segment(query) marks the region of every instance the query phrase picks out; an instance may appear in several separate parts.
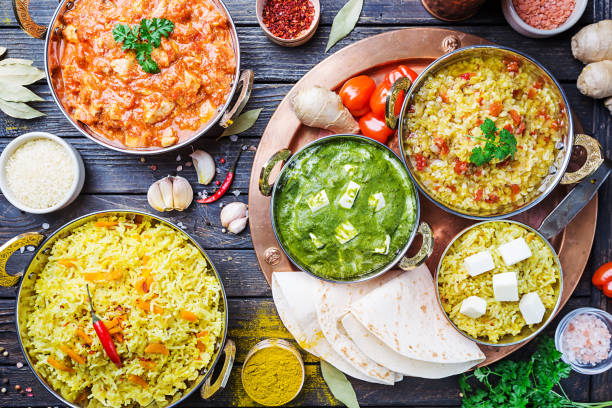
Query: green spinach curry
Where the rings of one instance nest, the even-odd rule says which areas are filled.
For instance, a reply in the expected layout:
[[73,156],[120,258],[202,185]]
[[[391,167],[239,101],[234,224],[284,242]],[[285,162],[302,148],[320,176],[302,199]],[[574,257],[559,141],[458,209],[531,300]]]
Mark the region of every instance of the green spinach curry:
[[283,246],[296,263],[316,275],[336,280],[352,280],[385,267],[404,249],[415,225],[417,207],[413,184],[399,159],[384,147],[364,140],[347,138],[330,138],[303,150],[289,163],[278,181],[274,207],[276,231]]

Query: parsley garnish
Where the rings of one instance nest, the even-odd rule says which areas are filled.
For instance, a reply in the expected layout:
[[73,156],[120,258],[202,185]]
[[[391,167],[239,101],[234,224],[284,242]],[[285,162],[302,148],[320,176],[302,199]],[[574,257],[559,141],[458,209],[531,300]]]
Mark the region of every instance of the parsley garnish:
[[478,146],[473,149],[469,159],[470,162],[478,166],[488,163],[494,159],[502,161],[509,157],[513,158],[517,151],[516,144],[516,138],[506,129],[501,129],[498,136],[497,129],[493,120],[488,118],[479,126],[483,133],[484,137],[471,137],[477,140],[485,141],[485,147]]
[[[571,401],[567,396],[560,384],[560,380],[570,377],[571,367],[560,359],[561,353],[556,350],[553,339],[549,337],[544,337],[529,361],[517,361],[505,360],[490,367],[477,368],[472,374],[463,374],[459,379],[459,384],[463,397],[462,408],[535,407],[545,407],[549,408],[564,407],[581,407],[600,408],[612,406],[612,401],[599,403],[583,403]],[[480,386],[471,385],[475,383]]]
[[134,50],[136,53],[136,57],[143,70],[148,73],[157,73],[160,71],[158,65],[151,57],[151,53],[154,47],[156,48],[160,46],[162,36],[167,38],[173,30],[174,26],[173,22],[164,18],[154,18],[150,19],[142,19],[139,26],[138,25],[131,27],[128,25],[117,24],[113,30],[113,34],[114,40],[118,43],[123,43],[122,50]]

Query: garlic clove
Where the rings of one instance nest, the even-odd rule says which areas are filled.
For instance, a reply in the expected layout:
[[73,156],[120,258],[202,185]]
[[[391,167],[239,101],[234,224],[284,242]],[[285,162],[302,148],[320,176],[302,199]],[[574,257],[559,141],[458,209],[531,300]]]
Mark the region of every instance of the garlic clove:
[[228,231],[234,234],[238,234],[244,230],[246,226],[248,219],[249,218],[243,217],[245,218],[240,218],[236,219],[229,223],[228,227],[227,228]]
[[158,181],[159,187],[164,204],[165,210],[172,210],[174,207],[173,201],[172,186],[172,178],[169,176]]
[[212,156],[208,153],[202,150],[196,150],[189,156],[191,157],[198,176],[198,182],[205,185],[209,184],[214,178],[216,174],[216,168],[214,160]]
[[147,199],[150,205],[156,210],[162,212],[166,211],[165,203],[162,197],[158,182],[154,182],[149,188],[147,194]]
[[225,206],[224,206],[220,214],[220,218],[222,226],[228,228],[229,224],[233,221],[240,218],[244,218],[248,217],[248,207],[245,203],[239,202],[233,202]]
[[187,180],[182,177],[178,176],[173,178],[172,183],[173,208],[178,211],[182,211],[188,207],[191,203],[193,199],[193,192],[192,188]]

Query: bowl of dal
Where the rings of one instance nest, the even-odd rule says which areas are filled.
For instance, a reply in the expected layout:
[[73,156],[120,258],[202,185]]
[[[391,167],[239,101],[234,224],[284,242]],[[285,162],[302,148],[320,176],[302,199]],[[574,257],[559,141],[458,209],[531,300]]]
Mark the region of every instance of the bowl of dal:
[[473,225],[458,234],[443,252],[437,269],[436,282],[438,301],[449,322],[463,335],[481,344],[491,346],[507,346],[520,343],[535,336],[545,328],[555,315],[559,307],[563,288],[563,275],[561,265],[555,250],[538,231],[522,223],[506,220],[481,222]]
[[[585,135],[574,135],[574,126],[568,100],[562,88],[547,69],[534,59],[518,51],[506,47],[483,45],[462,48],[442,56],[429,65],[413,83],[403,78],[395,84],[391,97],[402,90],[407,92],[399,118],[388,114],[387,124],[398,125],[401,154],[418,188],[433,202],[444,210],[466,218],[485,220],[507,218],[529,209],[543,200],[559,183],[573,184],[590,175],[601,163],[597,140]],[[566,173],[573,147],[578,144],[586,148],[589,157],[580,169],[571,173]]]
[[[433,235],[428,224],[419,221],[420,211],[418,194],[403,164],[397,155],[386,146],[369,138],[356,135],[333,135],[318,139],[305,146],[292,156],[289,150],[280,150],[263,167],[260,179],[260,191],[265,195],[271,195],[271,216],[274,232],[281,247],[287,256],[297,267],[317,278],[334,282],[353,282],[367,280],[382,274],[398,263],[401,268],[410,269],[425,261],[433,248]],[[423,243],[418,254],[411,258],[404,257],[417,233],[423,234]],[[287,160],[274,184],[270,186],[267,181],[271,170],[277,162]]]

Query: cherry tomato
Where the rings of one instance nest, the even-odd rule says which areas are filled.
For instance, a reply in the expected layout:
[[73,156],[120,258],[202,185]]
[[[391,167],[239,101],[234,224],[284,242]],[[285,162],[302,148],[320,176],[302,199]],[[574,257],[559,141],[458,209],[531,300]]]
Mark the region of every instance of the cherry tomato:
[[606,283],[603,288],[603,292],[606,297],[612,297],[612,281],[609,281],[611,282]]
[[404,65],[400,65],[388,73],[385,77],[384,81],[390,88],[399,78],[408,77],[413,83],[418,76],[418,74],[406,66]]
[[608,262],[599,267],[595,272],[592,278],[592,282],[597,288],[602,289],[608,282],[612,282],[612,262]]
[[371,112],[362,117],[359,121],[360,128],[363,135],[369,137],[382,143],[386,143],[389,137],[394,131],[386,126],[385,121]]
[[352,115],[357,118],[359,118],[363,116],[371,111],[369,105],[367,105],[363,108],[358,110],[349,110]]
[[361,76],[354,77],[345,82],[340,91],[339,94],[344,105],[351,111],[359,111],[368,105],[370,98],[376,87],[376,85],[373,79],[366,75],[359,75]]
[[[372,112],[376,115],[381,116],[385,115],[386,106],[386,102],[391,86],[384,82],[379,85],[376,88],[370,99],[369,105]],[[404,101],[404,91],[400,91],[396,100],[394,111],[394,115],[399,115]]]

